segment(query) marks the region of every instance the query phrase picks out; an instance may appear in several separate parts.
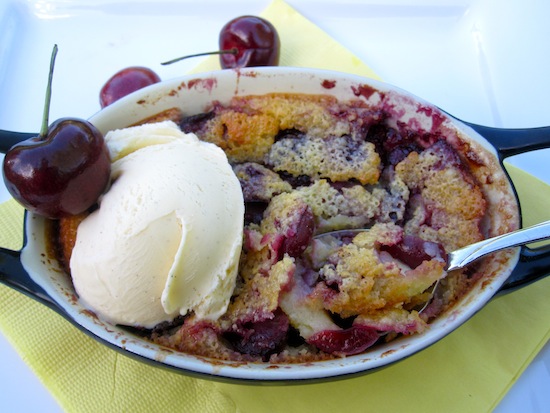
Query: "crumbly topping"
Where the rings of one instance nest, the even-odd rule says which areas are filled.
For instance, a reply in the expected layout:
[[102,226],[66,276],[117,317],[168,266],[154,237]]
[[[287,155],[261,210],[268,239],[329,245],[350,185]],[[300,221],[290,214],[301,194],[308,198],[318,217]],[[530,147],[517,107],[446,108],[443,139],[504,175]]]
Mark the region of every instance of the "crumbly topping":
[[378,180],[380,173],[380,159],[372,143],[363,141],[356,141],[347,136],[330,136],[321,138],[315,138],[305,137],[297,139],[282,139],[273,144],[267,155],[267,163],[276,171],[284,171],[296,176],[305,175],[315,178],[327,178],[334,182],[356,180],[363,184],[375,184]]

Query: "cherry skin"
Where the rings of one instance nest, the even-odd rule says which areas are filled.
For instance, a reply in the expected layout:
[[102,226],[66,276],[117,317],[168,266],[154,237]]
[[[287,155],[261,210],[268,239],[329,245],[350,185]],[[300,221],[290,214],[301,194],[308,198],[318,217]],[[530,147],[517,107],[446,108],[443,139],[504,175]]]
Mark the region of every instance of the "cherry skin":
[[109,183],[111,163],[108,150],[101,132],[89,122],[73,118],[62,118],[51,124],[46,135],[39,135],[13,146],[4,157],[3,173],[6,186],[11,195],[28,210],[51,219],[82,213],[94,205]]
[[358,325],[354,325],[349,328],[342,330],[323,330],[316,333],[308,339],[308,343],[313,344],[321,350],[328,353],[340,355],[350,355],[359,354],[374,344],[380,337],[376,330],[370,327]]
[[222,51],[235,50],[235,53],[228,53],[220,54],[220,63],[222,68],[235,68],[265,66],[275,66],[279,64],[280,48],[280,40],[277,32],[274,26],[268,21],[262,18],[255,16],[241,16],[230,21],[221,29],[219,37],[219,46]]
[[155,83],[160,82],[160,78],[155,72],[148,68],[139,66],[133,66],[121,70],[114,74],[104,85],[100,91],[100,105],[103,108],[109,105],[123,97],[135,91]]

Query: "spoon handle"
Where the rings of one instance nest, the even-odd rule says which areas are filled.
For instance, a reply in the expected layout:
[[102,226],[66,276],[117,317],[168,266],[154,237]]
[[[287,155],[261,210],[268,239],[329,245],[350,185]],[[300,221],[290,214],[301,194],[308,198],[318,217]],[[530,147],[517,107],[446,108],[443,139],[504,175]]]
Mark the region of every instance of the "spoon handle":
[[447,271],[451,271],[457,269],[462,268],[472,262],[492,252],[498,251],[506,248],[518,246],[533,242],[544,240],[550,238],[550,221],[546,221],[535,225],[498,236],[484,240],[457,250],[449,254],[448,259]]

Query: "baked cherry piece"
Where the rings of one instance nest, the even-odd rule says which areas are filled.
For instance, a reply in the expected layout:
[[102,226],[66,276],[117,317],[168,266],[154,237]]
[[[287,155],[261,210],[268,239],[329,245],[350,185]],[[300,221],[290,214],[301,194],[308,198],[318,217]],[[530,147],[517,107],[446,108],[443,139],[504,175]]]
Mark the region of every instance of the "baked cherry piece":
[[121,70],[113,75],[104,85],[100,91],[100,105],[103,108],[109,105],[123,97],[135,91],[155,83],[160,82],[160,78],[155,72],[148,68],[139,66],[133,66]]
[[266,319],[255,322],[249,322],[242,324],[233,326],[231,330],[224,333],[224,337],[233,347],[237,351],[243,354],[248,354],[254,356],[260,356],[267,362],[269,355],[277,352],[284,346],[290,326],[288,318],[282,310],[276,310],[271,319]]
[[385,245],[381,246],[382,250],[387,252],[394,258],[402,262],[412,268],[416,268],[422,264],[422,262],[434,259],[440,259],[443,261],[447,261],[447,254],[442,245],[434,242],[424,240],[416,236],[410,235],[405,235],[400,243],[392,245]]
[[254,16],[242,16],[234,19],[229,22],[221,29],[219,37],[219,44],[220,50],[236,50],[235,54],[229,53],[220,54],[220,63],[222,68],[235,68],[265,66],[275,66],[279,64],[280,46],[280,40],[277,32],[274,26],[268,21],[260,17]]
[[52,219],[84,212],[96,203],[100,195],[107,187],[110,177],[111,164],[108,150],[101,132],[90,123],[84,120],[72,118],[59,119],[48,128],[48,117],[53,69],[57,49],[55,45],[52,54],[46,99],[41,131],[39,135],[13,146],[5,156],[3,164],[3,175],[6,186],[11,195],[28,210]]
[[353,326],[342,330],[325,330],[316,333],[306,341],[325,352],[342,356],[348,356],[360,353],[376,343],[380,337],[377,331],[372,328],[364,326]]
[[283,240],[280,251],[281,259],[284,254],[297,258],[301,256],[302,254],[310,244],[315,230],[315,218],[310,206],[305,205],[295,210],[294,215],[290,221],[283,235]]

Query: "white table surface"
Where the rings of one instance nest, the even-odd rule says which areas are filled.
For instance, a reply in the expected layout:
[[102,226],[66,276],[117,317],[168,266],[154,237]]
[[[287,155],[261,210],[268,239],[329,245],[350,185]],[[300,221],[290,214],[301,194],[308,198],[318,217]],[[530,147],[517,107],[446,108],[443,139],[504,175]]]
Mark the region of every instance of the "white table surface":
[[[546,103],[550,92],[550,24],[550,2],[543,0],[504,1],[498,0],[341,0],[287,0],[290,4],[361,58],[385,80],[419,95],[458,117],[476,123],[501,127],[530,127],[550,125],[550,112]],[[52,45],[58,43],[61,51],[58,55],[50,120],[65,116],[88,117],[99,109],[98,91],[107,78],[123,67],[137,65],[150,66],[165,79],[184,73],[198,62],[191,60],[164,67],[160,62],[176,56],[216,49],[219,29],[231,18],[245,14],[259,14],[270,1],[174,0],[155,1],[105,0],[2,0],[0,8],[0,128],[17,131],[39,131],[47,69]],[[60,412],[60,407],[0,332],[0,412]],[[518,412],[541,413],[550,411],[550,343],[544,348],[507,394],[495,411],[499,413]],[[546,166],[549,150],[544,150],[513,158],[510,162],[550,183],[550,172]],[[9,197],[0,183],[0,202]],[[171,42],[162,42],[167,35]]]

